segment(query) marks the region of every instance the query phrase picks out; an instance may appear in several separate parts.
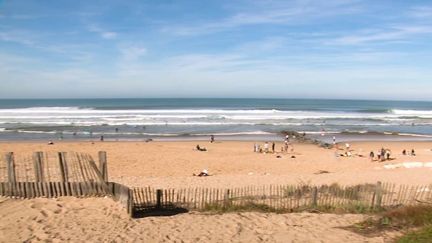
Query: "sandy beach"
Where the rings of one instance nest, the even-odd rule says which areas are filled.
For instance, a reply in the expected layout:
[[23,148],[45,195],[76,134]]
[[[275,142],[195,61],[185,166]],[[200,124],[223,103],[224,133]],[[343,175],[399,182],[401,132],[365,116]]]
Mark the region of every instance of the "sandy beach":
[[[342,185],[348,185],[364,183],[391,182],[400,184],[423,185],[432,183],[431,167],[385,169],[385,165],[395,165],[404,163],[419,162],[427,163],[432,162],[432,142],[358,142],[349,144],[353,157],[336,157],[335,153],[344,154],[345,143],[340,145],[341,150],[320,148],[316,145],[293,143],[294,152],[285,153],[253,153],[254,142],[235,141],[218,141],[214,143],[189,141],[178,142],[82,142],[57,142],[53,145],[49,145],[45,142],[17,142],[0,144],[0,152],[14,151],[17,157],[28,155],[35,151],[72,151],[90,153],[96,160],[98,151],[106,151],[108,155],[108,168],[109,180],[117,182],[130,186],[148,186],[166,188],[193,187],[212,187],[221,188],[239,186],[276,184],[323,184],[338,183]],[[392,151],[391,160],[382,162],[375,161],[371,162],[368,156],[370,151],[376,152],[383,147]],[[206,168],[212,176],[203,178],[191,176],[198,173]],[[415,148],[416,156],[402,155],[403,148],[409,151]],[[197,151],[194,147],[198,144],[207,148],[206,152]],[[284,143],[280,142],[275,145],[278,152]],[[320,174],[320,170],[328,172]]]
[[139,219],[130,219],[126,212],[110,199],[106,198],[81,199],[67,197],[55,199],[40,199],[24,200],[0,199],[0,242],[163,242],[385,242],[392,237],[386,235],[368,238],[343,229],[344,228],[367,218],[367,216],[346,214],[346,215],[299,213],[291,214],[237,213],[214,215],[198,213],[189,213],[167,217],[151,217]]
[[[340,144],[341,150],[323,148],[310,144],[293,143],[294,150],[287,153],[253,153],[254,142],[218,141],[214,143],[205,142],[95,142],[79,141],[77,142],[57,142],[53,145],[48,145],[44,142],[13,142],[0,144],[0,152],[14,151],[17,159],[37,151],[72,151],[90,153],[96,160],[98,151],[106,151],[108,155],[108,169],[109,179],[129,186],[168,188],[207,187],[220,188],[253,185],[284,184],[321,184],[338,183],[342,185],[368,183],[375,183],[379,181],[415,185],[424,185],[432,183],[431,167],[385,169],[384,165],[394,165],[413,162],[432,163],[432,142],[358,142],[349,144],[353,157],[343,157],[334,155],[344,153],[345,144]],[[385,235],[369,238],[348,231],[342,228],[366,219],[367,215],[344,215],[300,213],[292,214],[232,213],[220,215],[211,215],[195,212],[166,217],[150,217],[139,219],[130,219],[123,208],[108,198],[77,199],[65,197],[56,199],[45,199],[19,200],[2,198],[0,205],[0,242],[45,241],[51,242],[76,241],[155,242],[346,242],[389,242],[394,235]],[[370,161],[368,155],[372,149],[375,153],[382,147],[392,150],[391,160],[382,162]],[[191,175],[200,171],[206,168],[212,176],[206,177],[197,177]],[[402,149],[415,149],[416,156],[402,155]],[[202,147],[206,147],[207,151],[203,152],[195,150],[197,143]],[[276,146],[278,151],[283,145],[280,141]],[[324,171],[329,173],[318,173]]]

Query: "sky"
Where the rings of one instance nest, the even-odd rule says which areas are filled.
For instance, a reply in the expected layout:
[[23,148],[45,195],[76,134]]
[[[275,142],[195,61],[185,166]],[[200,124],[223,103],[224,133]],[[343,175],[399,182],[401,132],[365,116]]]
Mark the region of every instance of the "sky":
[[0,98],[154,98],[177,97],[306,98],[432,100],[432,1],[377,0],[293,0],[177,0],[143,0],[139,1],[85,0],[66,1],[60,0],[0,0]]

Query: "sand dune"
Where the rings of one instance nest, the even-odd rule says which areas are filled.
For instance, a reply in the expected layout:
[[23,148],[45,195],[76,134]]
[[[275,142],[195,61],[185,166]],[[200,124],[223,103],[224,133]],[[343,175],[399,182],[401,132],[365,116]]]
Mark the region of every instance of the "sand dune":
[[356,234],[341,228],[363,220],[367,216],[350,214],[344,215],[300,213],[286,214],[244,213],[232,213],[220,215],[210,215],[195,212],[166,217],[150,217],[138,219],[130,219],[123,209],[109,198],[77,199],[73,198],[18,200],[7,199],[0,202],[0,242],[37,242],[41,241],[50,242],[163,242],[313,242],[383,242],[388,238],[384,236],[369,238]]

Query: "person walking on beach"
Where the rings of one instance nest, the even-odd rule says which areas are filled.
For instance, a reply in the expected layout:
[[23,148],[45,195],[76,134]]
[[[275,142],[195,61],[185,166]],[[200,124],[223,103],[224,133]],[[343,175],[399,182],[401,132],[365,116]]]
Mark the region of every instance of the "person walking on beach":
[[374,156],[375,156],[373,151],[371,151],[369,155],[371,162],[374,160]]
[[381,161],[385,161],[386,157],[385,159],[386,151],[384,148],[382,148],[380,153],[382,154],[380,154],[381,160]]
[[210,142],[213,143],[214,141],[214,135],[211,135],[210,138]]
[[264,152],[267,153],[269,152],[269,146],[268,142],[265,142],[264,147]]
[[275,153],[275,144],[276,143],[272,142],[272,153]]
[[285,140],[284,145],[284,151],[287,152],[288,152],[288,140]]

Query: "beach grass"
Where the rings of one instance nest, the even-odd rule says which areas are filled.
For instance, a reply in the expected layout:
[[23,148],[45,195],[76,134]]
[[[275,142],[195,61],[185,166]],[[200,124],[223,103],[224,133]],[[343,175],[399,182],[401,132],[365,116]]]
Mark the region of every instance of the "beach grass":
[[383,209],[374,209],[367,205],[362,203],[350,203],[342,205],[336,206],[325,205],[315,206],[306,206],[290,209],[281,209],[277,208],[264,204],[250,202],[243,204],[237,205],[230,202],[224,205],[218,204],[208,204],[200,211],[204,212],[215,213],[219,214],[237,212],[251,212],[274,213],[298,213],[302,212],[319,213],[351,214],[359,214],[374,213],[378,212]]
[[350,228],[355,232],[366,235],[374,235],[384,231],[394,230],[403,232],[406,234],[396,241],[403,243],[410,242],[432,242],[432,205],[418,205],[416,206],[408,206],[387,210],[379,213],[377,218],[369,218],[364,221],[354,225]]

